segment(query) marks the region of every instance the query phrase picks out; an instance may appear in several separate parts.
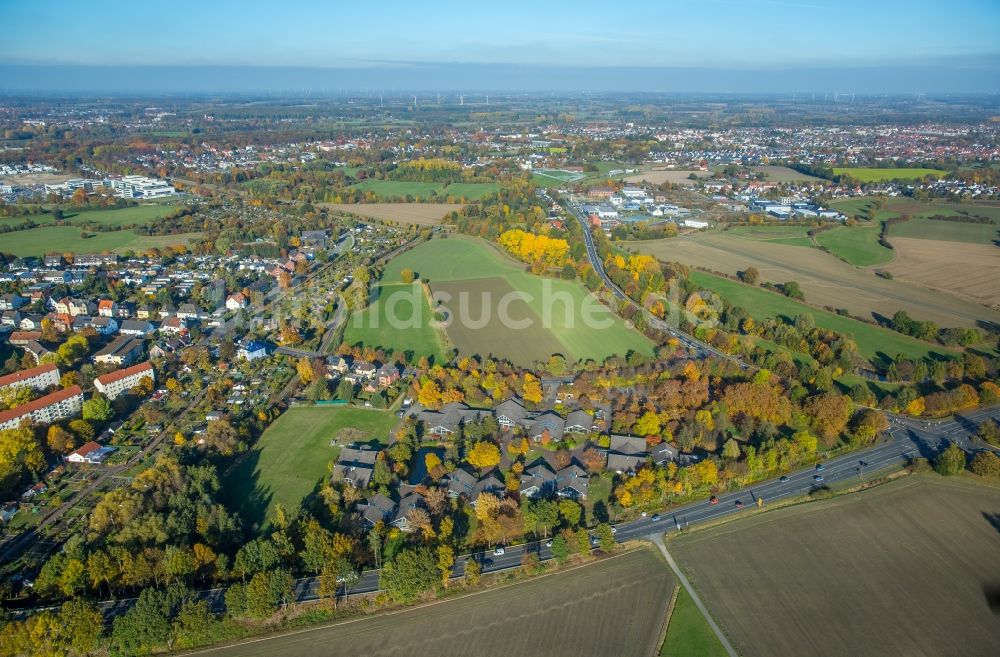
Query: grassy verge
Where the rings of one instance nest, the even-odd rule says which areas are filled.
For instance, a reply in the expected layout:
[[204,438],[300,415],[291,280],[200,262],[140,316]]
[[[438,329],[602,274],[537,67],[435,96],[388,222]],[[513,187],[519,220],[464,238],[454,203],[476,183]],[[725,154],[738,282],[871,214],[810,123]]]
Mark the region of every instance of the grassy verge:
[[727,654],[723,646],[690,596],[683,587],[679,587],[677,596],[667,629],[666,637],[659,653],[660,657],[726,657]]

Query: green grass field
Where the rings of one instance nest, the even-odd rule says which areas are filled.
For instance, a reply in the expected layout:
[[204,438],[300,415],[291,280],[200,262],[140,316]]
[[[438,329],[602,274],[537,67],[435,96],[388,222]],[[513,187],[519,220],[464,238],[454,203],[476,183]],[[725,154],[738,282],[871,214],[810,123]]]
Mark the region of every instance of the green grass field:
[[770,225],[768,226],[737,226],[730,228],[725,232],[744,238],[795,246],[813,247],[813,243],[808,234],[810,227],[804,226]]
[[339,454],[339,448],[330,445],[330,441],[341,428],[356,427],[383,443],[388,443],[388,434],[398,419],[390,412],[348,407],[292,407],[267,428],[252,450],[224,475],[224,490],[232,508],[236,508],[250,524],[261,526],[269,519],[268,511],[276,504],[281,504],[290,512],[294,511],[328,472],[327,464]]
[[142,236],[126,230],[90,233],[91,237],[85,239],[81,237],[81,228],[72,226],[50,226],[3,234],[0,244],[0,251],[20,256],[41,256],[48,252],[99,253],[107,251],[121,253],[132,251],[140,252],[146,249],[188,244],[190,240],[200,237],[202,233],[189,233],[161,236]]
[[924,217],[918,217],[906,222],[895,224],[890,227],[890,237],[908,237],[931,240],[962,242],[980,244],[992,244],[1000,239],[1000,225],[994,224],[978,224],[959,222],[935,220]]
[[862,182],[879,182],[893,180],[915,180],[930,176],[940,178],[948,172],[935,169],[921,168],[882,168],[860,167],[838,167],[833,169],[834,175],[847,175]]
[[109,227],[118,227],[131,224],[144,225],[166,216],[177,210],[180,206],[176,204],[159,204],[155,205],[141,205],[127,208],[103,210],[94,210],[75,213],[69,210],[64,210],[64,220],[75,225],[90,223],[96,223]]
[[431,326],[432,311],[419,285],[410,285],[386,283],[380,287],[379,298],[366,309],[352,315],[345,330],[344,341],[351,345],[358,344],[375,347],[391,345],[393,349],[410,352],[418,358],[422,356],[433,357],[438,364],[444,360],[444,347],[440,330]]
[[725,649],[684,587],[680,587],[673,611],[670,618],[665,639],[659,654],[663,657],[727,657]]
[[804,304],[774,292],[703,272],[694,270],[690,276],[698,286],[715,292],[731,303],[746,309],[756,320],[779,316],[793,318],[799,314],[808,313],[814,317],[817,326],[852,336],[858,345],[859,353],[869,359],[892,359],[900,353],[909,358],[918,359],[930,358],[934,354],[944,358],[954,356],[954,352],[909,337],[884,328],[867,324],[849,317],[842,316]]
[[441,193],[446,196],[453,196],[465,198],[472,201],[480,199],[487,195],[498,191],[500,187],[498,183],[452,183],[446,186]]
[[825,247],[835,255],[856,266],[869,266],[886,263],[893,258],[893,251],[879,244],[880,224],[870,226],[842,226],[818,233],[815,238],[817,242]]
[[429,198],[433,195],[438,194],[444,189],[445,185],[440,183],[431,183],[367,179],[350,187],[366,192],[370,191],[380,198],[393,198],[410,196],[423,199]]
[[[496,293],[504,286],[531,297],[526,304],[543,324],[534,323],[529,329],[508,329],[494,320],[481,328],[469,328],[466,321],[447,330],[457,346],[463,339],[468,348],[483,354],[489,353],[523,363],[535,360],[524,353],[537,340],[542,344],[559,345],[566,358],[602,360],[613,354],[625,355],[630,349],[648,354],[652,352],[653,343],[601,306],[579,282],[560,280],[528,274],[521,265],[504,256],[488,242],[472,238],[453,237],[426,242],[394,259],[385,268],[383,281],[399,281],[402,268],[410,268],[423,278],[428,278],[433,291],[443,287],[457,299],[463,290],[469,293],[466,307],[483,306],[482,291],[494,295],[487,300],[493,312],[498,311]],[[497,350],[498,344],[510,338],[512,330],[524,331],[519,338],[502,351]],[[604,328],[596,328],[585,323],[586,312],[609,325]],[[474,320],[481,316],[470,309],[466,315]],[[445,305],[454,312],[461,312],[454,303]],[[455,281],[470,281],[464,286],[454,286]],[[511,317],[519,319],[512,310]]]

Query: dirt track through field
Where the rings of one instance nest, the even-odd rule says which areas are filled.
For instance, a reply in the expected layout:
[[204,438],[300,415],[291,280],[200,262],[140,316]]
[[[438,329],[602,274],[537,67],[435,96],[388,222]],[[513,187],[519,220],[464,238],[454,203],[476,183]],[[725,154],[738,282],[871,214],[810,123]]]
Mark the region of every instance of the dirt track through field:
[[848,265],[831,255],[814,248],[765,242],[718,232],[712,232],[671,239],[626,243],[630,249],[651,254],[664,261],[676,261],[692,266],[699,266],[733,275],[751,266],[759,269],[761,281],[779,283],[793,280],[800,283],[808,302],[818,305],[845,308],[853,315],[871,317],[874,312],[890,317],[898,310],[904,310],[917,319],[934,321],[941,326],[974,326],[981,320],[1000,322],[1000,312],[967,300],[926,288],[914,281],[888,280],[876,276],[871,272]]

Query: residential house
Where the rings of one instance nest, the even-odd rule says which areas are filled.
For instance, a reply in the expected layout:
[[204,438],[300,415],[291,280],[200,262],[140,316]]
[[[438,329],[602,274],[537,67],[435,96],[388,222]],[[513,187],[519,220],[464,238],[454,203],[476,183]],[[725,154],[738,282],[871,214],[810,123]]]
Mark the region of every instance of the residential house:
[[632,473],[644,464],[649,456],[647,444],[644,437],[612,434],[610,438],[607,467],[619,474]]
[[94,441],[90,441],[66,456],[66,460],[72,463],[100,464],[112,453],[117,450],[115,447],[107,446],[102,446],[98,443]]
[[380,493],[375,495],[362,505],[359,505],[359,510],[366,526],[370,528],[375,526],[380,521],[385,522],[393,513],[396,505],[391,499]]
[[444,477],[443,481],[447,486],[448,495],[453,498],[464,497],[474,506],[483,492],[495,493],[502,493],[505,489],[505,484],[494,469],[481,477],[464,467],[459,467]]
[[127,319],[122,321],[118,331],[123,335],[144,337],[153,333],[155,329],[154,325],[147,320],[129,320]]
[[379,451],[364,445],[356,447],[344,447],[334,465],[333,474],[334,481],[343,481],[359,489],[367,488],[373,475],[375,463],[378,457]]
[[549,440],[556,441],[562,441],[566,423],[565,419],[552,411],[545,411],[534,418],[528,429],[528,435],[532,440],[539,441],[547,436]]
[[411,510],[425,508],[425,504],[423,496],[415,492],[411,492],[400,500],[400,502],[396,505],[390,525],[399,529],[404,532],[408,533],[417,529],[410,524],[409,514]]
[[94,363],[115,365],[119,367],[126,367],[137,361],[143,355],[144,344],[142,340],[133,336],[119,336],[93,356]]
[[420,410],[416,412],[417,421],[423,424],[424,435],[444,437],[455,433],[466,423],[479,421],[489,415],[489,411],[478,409],[473,409],[461,402],[453,402],[444,406],[439,410]]
[[49,489],[45,482],[38,482],[26,490],[21,496],[22,501],[27,502],[44,493]]
[[14,331],[9,336],[8,341],[11,345],[18,346],[24,346],[30,342],[41,340],[41,331]]
[[242,292],[227,296],[225,305],[227,310],[231,311],[235,311],[246,308],[249,304],[249,300],[244,296]]
[[589,475],[587,471],[578,464],[574,462],[556,473],[555,485],[556,493],[559,497],[577,500],[586,500],[589,490]]
[[517,426],[528,426],[526,423],[528,413],[519,399],[515,398],[511,398],[499,404],[494,408],[493,412],[500,426],[505,430],[510,430]]
[[171,316],[165,318],[161,323],[158,330],[163,333],[177,335],[187,333],[187,322],[183,318],[176,316]]
[[103,299],[98,302],[98,315],[104,317],[116,317],[118,309],[117,303],[115,301],[107,299]]
[[0,508],[0,523],[7,523],[15,517],[19,509],[18,503],[12,501],[3,504]]
[[4,294],[0,296],[0,311],[9,311],[16,310],[26,305],[30,302],[29,298],[21,296],[17,294]]
[[349,365],[346,359],[340,356],[333,355],[326,358],[326,365],[328,376],[330,376],[332,372],[336,372],[342,375],[349,370]]
[[274,350],[273,346],[266,342],[253,340],[239,347],[239,357],[246,360],[255,360],[268,357]]
[[50,351],[36,340],[30,340],[21,347],[29,354],[31,354],[35,362],[40,363],[43,358],[54,352]]
[[568,433],[575,433],[590,434],[594,429],[594,417],[584,410],[577,409],[569,413],[566,420],[564,431]]
[[400,373],[398,367],[394,364],[385,364],[377,371],[376,376],[379,388],[385,388],[390,386],[400,380]]
[[539,459],[523,471],[520,478],[520,493],[522,497],[532,498],[547,497],[555,489],[556,474],[548,463],[543,459]]

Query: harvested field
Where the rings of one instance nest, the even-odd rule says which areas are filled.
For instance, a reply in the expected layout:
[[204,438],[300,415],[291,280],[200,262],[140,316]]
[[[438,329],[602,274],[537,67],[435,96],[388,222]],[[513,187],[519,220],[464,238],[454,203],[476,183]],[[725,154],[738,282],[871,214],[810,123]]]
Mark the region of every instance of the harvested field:
[[[480,354],[506,358],[528,365],[533,361],[543,361],[553,354],[567,351],[554,334],[543,326],[541,319],[531,306],[518,294],[504,278],[496,277],[436,283],[431,286],[436,297],[445,295],[453,300],[438,307],[448,309],[451,321],[447,331],[452,343],[464,354]],[[501,316],[509,317],[518,327],[522,322],[524,327],[508,328],[500,320]],[[500,306],[503,299],[509,299],[502,314]]]
[[915,475],[864,492],[769,512],[684,536],[673,542],[673,553],[740,654],[749,657],[876,655],[881,657],[954,655],[991,657],[1000,653],[1000,626],[983,593],[1000,585],[1000,537],[993,519],[1000,510],[1000,489],[934,475]]
[[886,267],[894,276],[897,281],[913,283],[988,305],[1000,306],[1000,248],[991,245],[895,237],[891,241],[897,253],[896,259]]
[[210,650],[210,654],[221,657],[331,657],[339,655],[376,655],[383,657],[598,657],[613,655],[652,655],[657,652],[659,635],[674,584],[666,564],[650,550],[641,549],[569,571],[403,611]]
[[623,179],[627,182],[645,182],[656,185],[659,185],[665,182],[682,185],[691,185],[694,181],[690,180],[689,176],[693,174],[700,178],[708,178],[713,176],[712,171],[672,170],[651,170],[642,173],[628,176]]
[[2,178],[7,184],[18,185],[60,184],[74,177],[73,175],[64,173],[42,172],[35,172],[4,176]]
[[[956,298],[924,287],[917,279],[887,280],[849,265],[826,253],[783,243],[756,240],[718,232],[707,232],[688,237],[626,243],[628,248],[653,255],[663,261],[676,261],[733,275],[753,265],[760,271],[761,281],[778,283],[793,280],[799,282],[809,303],[846,309],[856,316],[872,317],[875,312],[890,318],[897,310],[905,310],[915,318],[934,321],[943,326],[975,326],[979,320],[1000,321],[1000,312],[981,306],[972,297]],[[931,271],[925,273],[928,278],[937,274]]]
[[802,173],[789,167],[770,165],[763,165],[750,167],[754,171],[760,173],[764,173],[768,180],[781,183],[790,182],[805,182],[823,180],[820,178]]
[[443,218],[451,212],[462,208],[462,204],[434,203],[390,203],[346,204],[320,203],[319,206],[374,219],[419,225],[435,225],[440,223]]

